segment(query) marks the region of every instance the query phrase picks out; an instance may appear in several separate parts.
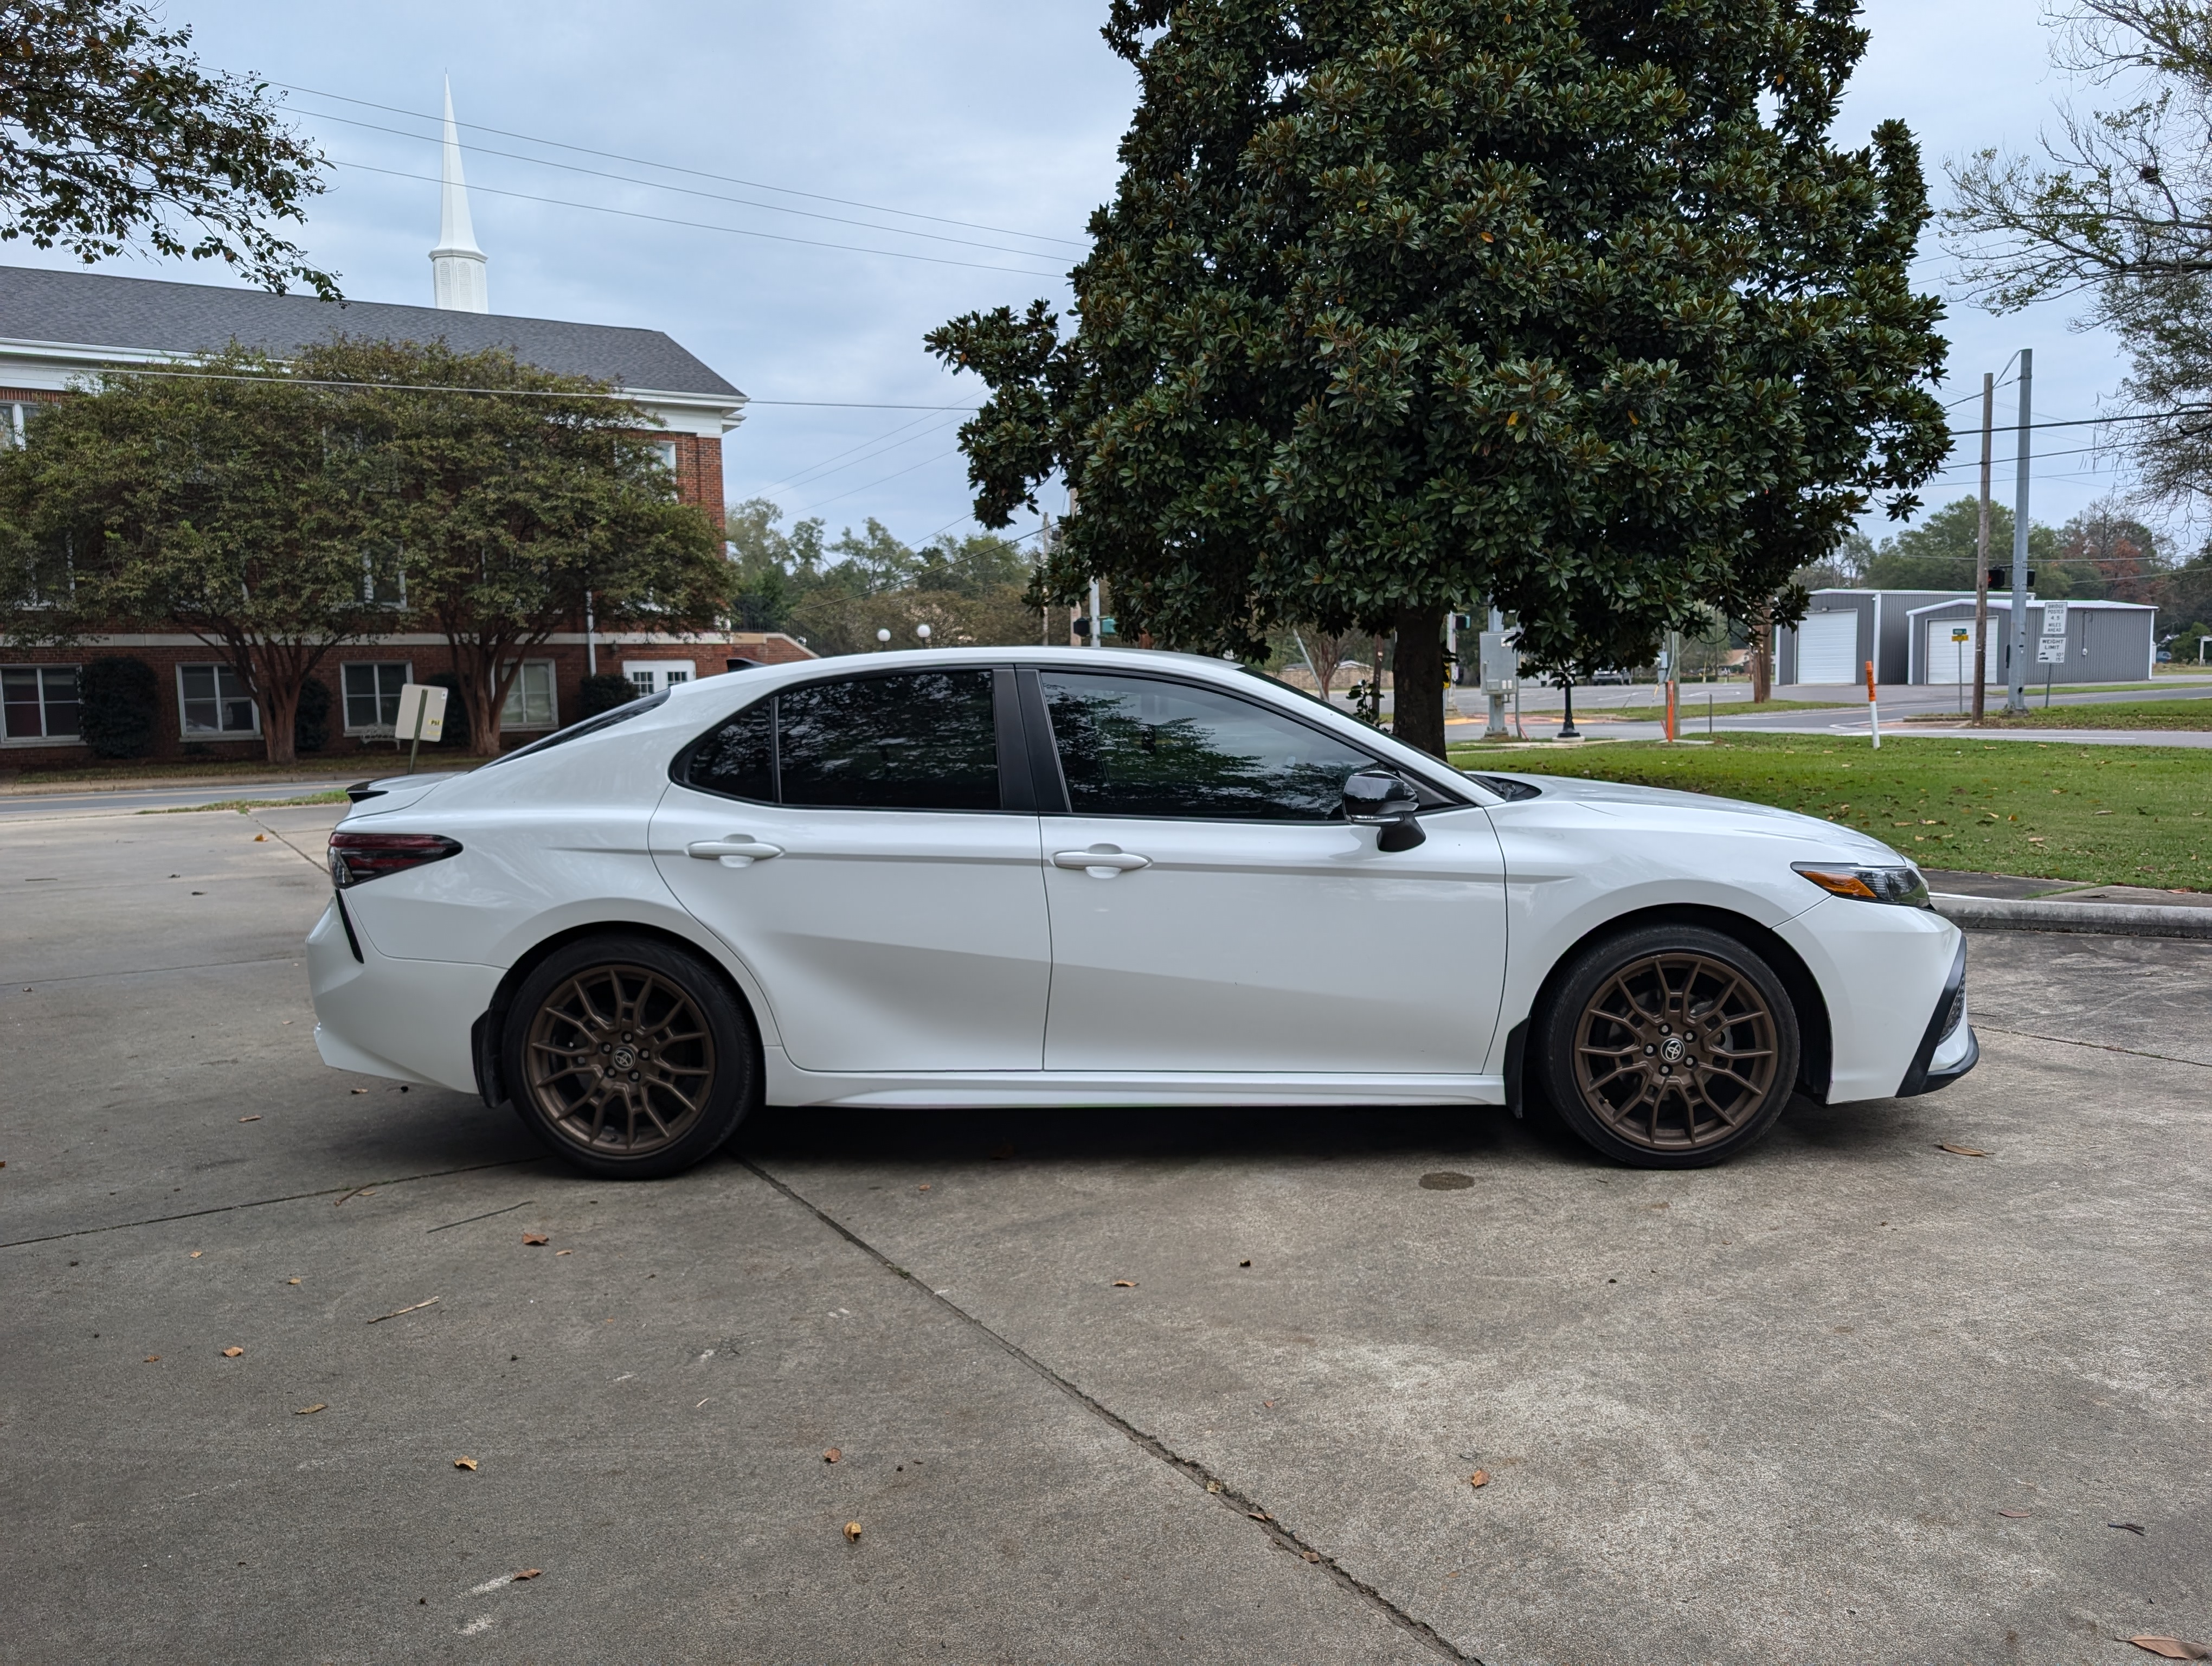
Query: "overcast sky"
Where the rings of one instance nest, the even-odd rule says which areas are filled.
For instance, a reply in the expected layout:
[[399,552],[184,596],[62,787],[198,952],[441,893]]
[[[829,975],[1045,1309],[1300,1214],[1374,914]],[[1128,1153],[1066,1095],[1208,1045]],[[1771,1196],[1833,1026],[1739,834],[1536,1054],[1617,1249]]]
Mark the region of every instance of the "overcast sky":
[[[977,385],[941,374],[921,346],[924,331],[961,312],[1044,296],[1060,304],[1087,213],[1110,192],[1134,81],[1097,38],[1101,0],[817,0],[807,5],[631,0],[615,7],[552,0],[332,6],[301,0],[172,0],[167,16],[191,27],[206,62],[281,82],[299,123],[339,166],[298,240],[360,299],[428,304],[438,212],[434,114],[448,71],[464,134],[474,218],[495,312],[662,328],[759,401],[725,448],[727,497],[771,496],[793,518],[818,513],[836,529],[875,515],[909,543],[972,526],[953,413],[769,404],[772,400],[973,404]],[[2048,69],[2048,38],[2028,0],[1878,0],[1866,9],[1873,46],[1844,107],[1844,137],[1901,116],[1918,135],[1939,199],[1944,161],[1984,145],[2028,145],[2064,86]],[[1960,398],[1960,427],[1977,422],[1979,379],[2024,344],[2036,349],[2035,410],[2040,420],[2094,415],[2120,372],[2111,342],[2071,332],[2063,307],[1997,319],[1954,303],[1948,399]],[[2053,457],[2034,471],[2034,516],[2060,521],[2116,483],[2087,457]],[[1972,491],[1978,442],[1964,440],[1929,502]],[[204,264],[118,260],[106,270],[220,283]],[[1948,270],[1930,234],[1918,271],[1939,292]],[[65,264],[18,243],[0,250],[0,263]],[[2038,453],[2085,445],[2061,430],[2038,436]],[[813,245],[902,251],[915,259]]]

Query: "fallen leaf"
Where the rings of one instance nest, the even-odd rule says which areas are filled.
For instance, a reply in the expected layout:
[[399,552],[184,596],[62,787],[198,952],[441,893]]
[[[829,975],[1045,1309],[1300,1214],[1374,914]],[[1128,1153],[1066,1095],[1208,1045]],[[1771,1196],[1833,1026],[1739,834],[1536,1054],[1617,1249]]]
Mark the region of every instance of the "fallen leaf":
[[2109,1528],[2129,1531],[2141,1536],[2147,1536],[2146,1529],[2138,1524],[2124,1522],[2112,1522],[2106,1523]]
[[1974,1158],[1987,1158],[1990,1153],[1982,1149],[1954,1144],[1938,1142],[1936,1148],[1949,1153]]
[[1303,1560],[1310,1563],[1318,1563],[1322,1559],[1318,1553],[1309,1550],[1301,1553]]
[[1113,1287],[1119,1288],[1133,1288],[1137,1287],[1134,1281],[1125,1280],[1117,1280],[1113,1282]]
[[1468,1483],[1472,1488],[1480,1488],[1488,1484],[1492,1478],[1489,1473],[1485,1469],[1478,1468],[1468,1477]]
[[1268,1522],[1273,1519],[1268,1513],[1261,1511],[1248,1511],[1248,1516],[1255,1521]]
[[254,836],[254,842],[265,842],[267,835],[257,833]]
[[918,1185],[917,1190],[924,1192],[931,1189],[931,1184],[927,1183],[924,1183]]
[[465,1456],[453,1460],[453,1467],[458,1469],[463,1469],[475,1473],[478,1468],[477,1462],[471,1458]]
[[523,1243],[527,1246],[542,1246],[550,1243],[549,1234],[526,1231],[522,1238]]
[[288,1285],[295,1286],[300,1285],[302,1281],[300,1278],[295,1277],[287,1280]]
[[160,1355],[150,1355],[145,1357],[143,1363],[157,1363],[161,1359]]
[[365,1095],[370,1091],[365,1088],[354,1088],[348,1091],[350,1095]]
[[2002,1517],[2015,1519],[2027,1518],[2032,1513],[2025,1511],[2006,1510],[1999,1510],[1996,1513]]
[[242,1356],[245,1351],[241,1347],[231,1346],[224,1348],[221,1351],[223,1358],[235,1358]]
[[190,1258],[200,1258],[204,1252],[198,1250],[189,1252]]
[[317,1414],[327,1408],[327,1402],[319,1402],[308,1407],[296,1409],[295,1414],[303,1416]]
[[2165,1658],[2191,1660],[2212,1659],[2212,1651],[2197,1644],[2172,1636],[2133,1636],[2126,1639],[2134,1646]]
[[1251,1260],[1248,1258],[1240,1260],[1238,1266],[1242,1268],[1249,1268],[1252,1265]]
[[843,1529],[844,1536],[848,1542],[856,1541],[862,1533],[861,1524],[855,1521],[848,1521]]
[[442,1298],[434,1297],[424,1301],[367,1320],[366,1323],[373,1324],[437,1304]]
[[841,1461],[842,1456],[841,1449],[833,1447],[822,1453],[823,1459],[825,1462],[834,1464]]
[[563,1256],[571,1255],[574,1251],[565,1249],[556,1252],[557,1256]]
[[260,1114],[255,1114],[243,1116],[238,1119],[241,1123],[262,1120]]
[[1222,1482],[1217,1481],[1210,1481],[1206,1483],[1206,1491],[1210,1493],[1219,1493],[1223,1489]]
[[531,1568],[517,1572],[513,1577],[514,1582],[521,1582],[534,1579],[541,1576],[543,1571],[537,1568]]

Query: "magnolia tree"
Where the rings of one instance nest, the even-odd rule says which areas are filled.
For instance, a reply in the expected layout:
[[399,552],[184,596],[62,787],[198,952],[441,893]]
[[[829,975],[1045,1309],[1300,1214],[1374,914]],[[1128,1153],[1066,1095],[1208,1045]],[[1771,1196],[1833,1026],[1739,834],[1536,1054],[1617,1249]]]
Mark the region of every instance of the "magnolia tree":
[[1745,618],[1787,589],[1792,570],[1826,552],[1878,494],[1899,514],[1947,452],[1944,415],[1925,390],[1943,362],[1936,301],[1911,292],[1905,270],[1927,212],[1917,147],[1901,124],[1883,123],[1862,149],[1830,142],[1840,94],[1867,40],[1834,0],[1688,0],[1666,8],[1594,0],[1352,0],[1332,5],[1115,0],[1104,37],[1141,86],[1115,199],[1094,214],[1070,330],[1043,303],[960,317],[927,337],[944,362],[981,377],[989,397],[961,432],[981,520],[1003,526],[1054,476],[1075,489],[1076,508],[1047,562],[1047,591],[1072,600],[1095,574],[1111,581],[1124,634],[1252,657],[1279,620],[1396,635],[1397,728],[1408,740],[1443,751],[1443,616],[1480,597],[1516,615],[1523,660],[1559,676],[1649,660],[1659,633],[1709,608]]

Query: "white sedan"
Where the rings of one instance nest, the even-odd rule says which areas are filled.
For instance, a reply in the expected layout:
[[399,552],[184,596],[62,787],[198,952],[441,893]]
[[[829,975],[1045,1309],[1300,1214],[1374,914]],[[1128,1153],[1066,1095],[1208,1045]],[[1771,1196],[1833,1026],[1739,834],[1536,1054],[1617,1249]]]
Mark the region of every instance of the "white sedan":
[[508,1102],[550,1150],[603,1176],[666,1176],[714,1152],[755,1105],[1094,1107],[1201,1104],[1512,1106],[1540,1097],[1600,1152],[1634,1165],[1681,1168],[1721,1161],[1760,1137],[1795,1091],[1832,1104],[1932,1091],[1973,1067],[1961,933],[1931,910],[1917,870],[1887,846],[1844,827],[1759,806],[1582,781],[1457,771],[1300,693],[1219,661],[1154,651],[945,649],[743,670],[635,700],[467,774],[365,782],[329,842],[335,897],[308,940],[319,1051],[331,1066]]

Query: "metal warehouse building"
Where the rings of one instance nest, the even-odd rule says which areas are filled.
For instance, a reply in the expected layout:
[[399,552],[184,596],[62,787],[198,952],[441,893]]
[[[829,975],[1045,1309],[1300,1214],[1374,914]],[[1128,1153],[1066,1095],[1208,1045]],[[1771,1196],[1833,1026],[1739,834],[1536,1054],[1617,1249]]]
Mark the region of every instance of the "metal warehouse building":
[[[1814,591],[1803,623],[1777,631],[1777,678],[1780,684],[1857,684],[1871,660],[1881,684],[1954,684],[1972,678],[1972,640],[1955,643],[1951,633],[1963,622],[1971,633],[1975,603],[1972,591],[1838,589]],[[2025,680],[2063,684],[2145,679],[2154,672],[2156,608],[2147,605],[2098,600],[2051,603],[2065,610],[2066,654],[2063,663],[2039,664],[2036,647],[2043,630],[2045,603],[2031,595],[2027,609],[2028,661]],[[2008,681],[2010,597],[1993,592],[1989,599],[1989,682],[1996,685]]]

